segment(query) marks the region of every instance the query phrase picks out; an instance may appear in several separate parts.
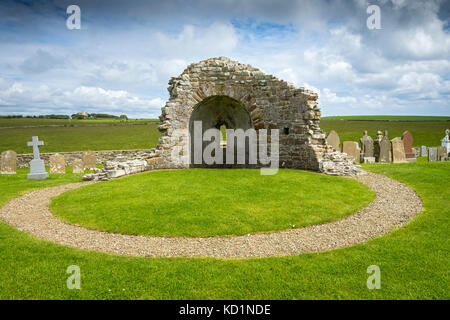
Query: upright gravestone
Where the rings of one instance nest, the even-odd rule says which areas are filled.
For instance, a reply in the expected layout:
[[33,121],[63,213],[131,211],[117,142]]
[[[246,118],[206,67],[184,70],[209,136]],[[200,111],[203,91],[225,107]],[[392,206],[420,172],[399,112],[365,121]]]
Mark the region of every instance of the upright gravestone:
[[380,162],[380,144],[383,137],[383,136],[381,131],[377,131],[377,135],[374,142],[374,155],[376,162]]
[[[364,163],[368,163],[366,162],[372,163],[375,161],[374,156],[374,144],[373,140],[369,135],[368,137],[367,131],[364,131],[364,135],[361,139],[360,137],[361,147],[361,151],[362,159]],[[368,158],[367,160],[365,159]]]
[[446,129],[445,134],[446,132],[446,136],[441,140],[441,146],[446,147],[447,151],[447,156],[450,152],[450,137],[449,139],[450,130],[448,129]]
[[405,131],[403,134],[401,139],[403,140],[404,150],[405,156],[407,161],[414,162],[416,161],[416,157],[415,154],[412,149],[413,140],[413,136],[412,135],[409,131]]
[[440,161],[446,161],[448,156],[447,149],[446,147],[442,146],[438,147],[437,148],[437,160]]
[[438,151],[436,147],[432,147],[428,148],[428,161],[430,162],[434,162],[438,160]]
[[335,150],[340,151],[340,140],[339,136],[336,131],[332,130],[331,130],[326,139],[326,143],[334,148]]
[[11,150],[7,150],[7,151],[2,152],[0,158],[0,173],[3,174],[16,174],[17,162],[17,153]]
[[382,163],[387,163],[391,162],[391,142],[388,137],[388,132],[386,129],[384,135],[379,143],[379,162]]
[[33,136],[32,141],[27,143],[27,145],[33,147],[33,155],[34,157],[32,161],[31,159],[30,166],[30,172],[27,176],[27,179],[45,179],[48,177],[48,173],[46,172],[45,167],[44,161],[40,159],[39,150],[39,146],[45,145],[43,141],[39,141],[37,136]]
[[391,140],[392,148],[392,162],[395,163],[402,163],[407,161],[405,153],[404,143],[402,139],[398,137],[395,138]]
[[343,144],[343,152],[352,157],[355,159],[355,163],[360,163],[360,151],[358,143],[354,141],[344,141]]
[[96,152],[94,151],[85,151],[87,152],[83,152],[83,163],[84,169],[92,170],[96,168]]
[[72,173],[84,173],[84,167],[83,160],[79,159],[75,159],[72,163]]
[[62,174],[66,173],[65,169],[66,165],[66,162],[64,156],[60,154],[53,154],[55,155],[51,155],[49,159],[50,173],[55,174]]
[[426,146],[421,146],[420,149],[420,156],[422,157],[427,156],[428,153],[427,148]]

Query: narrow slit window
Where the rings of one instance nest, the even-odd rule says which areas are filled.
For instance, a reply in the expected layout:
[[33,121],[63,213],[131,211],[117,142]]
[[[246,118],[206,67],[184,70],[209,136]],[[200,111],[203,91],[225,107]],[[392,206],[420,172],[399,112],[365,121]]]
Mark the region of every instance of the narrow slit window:
[[221,137],[221,145],[226,145],[227,138],[226,135],[226,129],[227,129],[225,125],[221,125],[220,127]]

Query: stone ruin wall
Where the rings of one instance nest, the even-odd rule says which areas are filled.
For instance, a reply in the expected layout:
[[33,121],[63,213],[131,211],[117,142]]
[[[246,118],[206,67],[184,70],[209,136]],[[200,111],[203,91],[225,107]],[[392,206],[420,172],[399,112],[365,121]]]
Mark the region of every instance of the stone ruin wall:
[[[108,161],[122,161],[134,159],[147,160],[147,170],[158,169],[189,168],[189,163],[180,161],[180,155],[189,158],[190,147],[189,134],[189,126],[192,113],[195,107],[209,97],[224,96],[236,100],[248,112],[254,129],[279,129],[279,168],[295,168],[321,172],[333,175],[353,175],[361,173],[360,167],[354,164],[354,159],[326,144],[324,132],[319,127],[321,113],[317,103],[318,95],[310,90],[296,87],[271,75],[267,75],[256,68],[221,57],[209,59],[189,65],[181,75],[170,79],[168,90],[171,97],[162,109],[161,124],[158,128],[162,133],[157,148],[145,150],[97,151],[97,163],[104,163]],[[32,155],[31,154],[18,155],[18,167],[27,167]],[[81,159],[81,152],[63,153],[69,166],[74,159]],[[47,161],[51,154],[45,153],[40,156]]]
[[250,114],[254,129],[279,129],[280,155],[280,167],[302,169],[322,172],[334,175],[353,175],[361,172],[360,166],[355,166],[353,158],[334,150],[331,146],[326,145],[324,132],[320,129],[319,124],[321,113],[317,103],[318,95],[312,91],[302,88],[296,88],[292,85],[271,75],[267,75],[256,68],[221,57],[209,59],[189,65],[181,75],[170,79],[168,90],[171,96],[162,110],[161,118],[162,123],[158,128],[162,133],[158,146],[148,157],[148,163],[151,168],[188,168],[187,164],[179,161],[177,155],[189,156],[189,120],[195,106],[209,97],[218,96],[226,96],[234,99],[241,103]]
[[[155,149],[136,149],[132,150],[108,150],[96,151],[96,158],[97,164],[104,164],[108,161],[114,161],[119,162],[136,159],[146,159],[148,155],[153,153]],[[17,154],[17,168],[29,168],[30,162],[33,158],[32,152],[27,154]],[[71,166],[73,161],[77,159],[82,159],[83,152],[81,151],[79,152],[59,152],[58,154],[63,155],[66,161],[66,166]],[[40,153],[40,157],[44,162],[46,166],[49,166],[49,160],[51,156],[58,153]]]

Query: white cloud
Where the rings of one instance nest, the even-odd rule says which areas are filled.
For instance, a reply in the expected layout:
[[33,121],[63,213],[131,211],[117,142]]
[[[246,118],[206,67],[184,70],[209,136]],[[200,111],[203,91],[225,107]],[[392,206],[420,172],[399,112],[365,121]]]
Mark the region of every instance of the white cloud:
[[[7,10],[9,23],[32,20],[34,24],[16,25],[19,31],[15,33],[8,28],[0,29],[2,48],[0,52],[0,113],[22,112],[37,113],[47,109],[56,113],[78,111],[87,107],[92,112],[133,113],[138,116],[158,116],[167,96],[167,83],[170,77],[178,75],[191,63],[215,56],[225,56],[257,67],[282,79],[318,92],[323,114],[379,113],[438,114],[449,114],[450,44],[448,27],[439,16],[439,1],[379,1],[382,11],[382,30],[368,30],[365,25],[367,1],[285,1],[281,2],[197,1],[188,6],[168,1],[160,4],[145,2],[138,4],[110,1],[107,9],[93,2],[80,3],[86,12],[96,13],[96,19],[86,19],[80,32],[66,30],[56,16],[42,23],[36,9]],[[27,20],[14,17],[15,12],[26,12],[34,17]]]
[[[109,90],[98,87],[91,87],[81,86],[72,90],[62,91],[57,88],[51,88],[45,85],[36,87],[18,82],[14,82],[8,87],[0,92],[0,103],[4,106],[0,106],[0,114],[11,114],[11,107],[17,108],[13,113],[26,112],[27,106],[34,105],[33,112],[38,112],[43,111],[58,114],[71,114],[81,110],[85,110],[91,113],[109,113],[117,115],[122,114],[126,114],[133,117],[157,117],[164,102],[161,98],[145,99],[135,96],[124,90]],[[1,85],[5,81],[0,81]]]
[[182,31],[175,35],[170,33],[162,32],[156,32],[156,39],[161,50],[168,56],[179,56],[179,50],[183,50],[183,56],[190,57],[195,57],[202,56],[206,57],[213,56],[219,56],[229,54],[235,49],[238,43],[238,38],[233,27],[228,24],[218,23],[214,23],[206,27],[198,27],[191,25],[184,25]]

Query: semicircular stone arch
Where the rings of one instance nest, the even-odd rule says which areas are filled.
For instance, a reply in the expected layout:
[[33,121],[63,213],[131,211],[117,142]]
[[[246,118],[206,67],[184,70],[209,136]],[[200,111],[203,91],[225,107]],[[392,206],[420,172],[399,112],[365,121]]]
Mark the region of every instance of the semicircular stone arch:
[[266,74],[254,67],[234,61],[224,57],[208,59],[188,66],[181,75],[170,79],[168,90],[170,94],[170,98],[162,109],[161,119],[162,123],[158,128],[162,134],[155,152],[149,160],[149,165],[154,168],[189,168],[190,150],[189,132],[191,116],[199,106],[216,101],[220,105],[220,99],[226,99],[244,107],[250,118],[254,129],[279,129],[279,161],[280,167],[304,169],[339,175],[345,175],[356,173],[359,169],[355,167],[352,159],[326,145],[324,132],[320,129],[319,124],[321,113],[317,102],[318,94],[304,88],[297,88],[293,85],[270,75]]
[[[202,129],[202,136],[209,129],[214,128],[220,130],[221,126],[225,126],[226,129],[242,129],[245,131],[251,128],[254,128],[254,120],[245,106],[240,102],[235,99],[225,95],[215,95],[204,99],[195,106],[191,114],[189,122],[190,167],[207,167],[212,165],[203,164],[195,165],[194,156],[194,122],[199,121]],[[225,150],[227,148],[226,144],[221,146],[223,149],[223,165],[216,165],[213,167],[242,167],[240,166],[227,166],[225,156],[226,155]],[[245,159],[249,160],[248,153],[248,144],[245,151]],[[203,141],[202,149],[203,151],[209,142]],[[236,155],[236,149],[233,153]],[[246,168],[246,165],[241,166]]]

